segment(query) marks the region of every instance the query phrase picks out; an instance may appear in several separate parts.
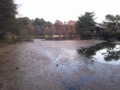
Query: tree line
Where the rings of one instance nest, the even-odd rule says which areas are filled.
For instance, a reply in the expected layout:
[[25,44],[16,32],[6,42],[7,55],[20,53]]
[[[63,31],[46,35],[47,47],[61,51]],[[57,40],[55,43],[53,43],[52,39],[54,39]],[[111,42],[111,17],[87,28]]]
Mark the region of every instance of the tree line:
[[[75,25],[70,25],[72,26],[65,24],[61,24],[55,23],[54,26],[51,22],[47,21],[45,21],[42,17],[41,19],[37,18],[31,20],[27,17],[22,17],[18,18],[14,17],[17,15],[17,6],[14,2],[13,0],[1,0],[0,3],[0,39],[5,37],[7,34],[12,36],[12,38],[21,37],[29,38],[29,36],[36,35],[52,34],[60,34],[58,33],[65,34],[67,31],[67,34],[71,34],[72,33],[77,34],[83,36],[81,35],[88,36],[93,36],[94,29],[95,25],[97,22],[95,22],[96,17],[94,12],[85,12],[85,14],[80,16],[76,22]],[[117,28],[117,26],[120,26],[120,15],[113,15],[109,14],[105,16],[105,21],[102,23],[107,25],[105,36],[108,32],[110,36],[110,32],[116,32]],[[54,29],[58,29],[58,31],[56,33]]]

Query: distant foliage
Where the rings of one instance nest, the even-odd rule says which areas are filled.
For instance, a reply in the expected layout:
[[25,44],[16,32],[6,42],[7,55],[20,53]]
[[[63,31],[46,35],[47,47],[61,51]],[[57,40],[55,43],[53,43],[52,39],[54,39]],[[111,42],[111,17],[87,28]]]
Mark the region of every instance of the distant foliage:
[[106,31],[102,33],[102,36],[104,40],[108,40],[111,36],[112,37],[113,34],[111,32],[107,31]]
[[32,22],[28,17],[25,17],[21,18],[17,18],[16,21],[16,33],[14,34],[20,35],[24,35],[24,36],[29,34],[33,34],[34,30],[32,23]]
[[89,31],[92,29],[92,25],[93,27],[95,23],[94,18],[95,15],[94,12],[86,12],[85,14],[80,17],[78,17],[78,21],[76,23],[76,30],[77,34],[82,35],[84,32]]
[[93,33],[90,31],[84,31],[84,33],[80,36],[83,37],[87,37],[88,38],[93,37]]
[[114,32],[112,36],[118,38],[116,39],[120,41],[120,32],[116,32],[115,34]]
[[120,20],[120,15],[114,15],[116,16],[109,14],[105,16],[106,21],[110,22],[108,23],[113,23],[117,24]]
[[45,21],[42,17],[41,19],[37,18],[36,17],[34,21],[33,19],[33,25],[35,29],[35,34],[37,35],[41,35],[45,34],[45,31],[49,32],[48,28],[49,30],[52,24],[51,22],[47,21]]
[[110,31],[115,32],[116,32],[116,26],[119,26],[120,24],[120,15],[114,15],[116,16],[109,14],[108,13],[105,17],[105,19],[104,23],[106,23],[108,28],[109,28]]

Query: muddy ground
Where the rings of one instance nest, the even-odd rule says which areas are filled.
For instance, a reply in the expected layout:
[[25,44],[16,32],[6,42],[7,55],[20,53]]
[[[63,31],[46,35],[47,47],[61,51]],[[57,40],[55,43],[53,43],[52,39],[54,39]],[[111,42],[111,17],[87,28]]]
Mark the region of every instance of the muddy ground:
[[96,61],[92,62],[92,60],[85,57],[79,54],[78,54],[77,50],[81,47],[86,47],[94,45],[98,43],[101,43],[103,41],[95,40],[82,40],[84,41],[77,40],[69,41],[71,40],[61,41],[49,41],[37,39],[35,39],[34,42],[25,42],[13,44],[4,47],[0,47],[0,90],[120,90],[120,65],[113,65],[101,63]]

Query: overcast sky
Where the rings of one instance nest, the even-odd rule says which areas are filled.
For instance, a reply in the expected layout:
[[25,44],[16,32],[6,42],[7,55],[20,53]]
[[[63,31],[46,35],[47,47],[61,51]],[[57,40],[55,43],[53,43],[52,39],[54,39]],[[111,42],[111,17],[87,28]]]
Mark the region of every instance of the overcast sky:
[[19,15],[17,16],[22,17],[26,16],[29,17],[31,19],[33,19],[37,17],[40,18],[44,18],[44,20],[49,21],[51,21],[53,24],[57,19],[63,22],[66,21],[73,20],[77,20],[79,16],[83,14],[87,11],[90,12],[94,11],[96,16],[97,17],[96,22],[100,23],[101,22],[104,20],[105,20],[105,15],[108,14],[114,14],[112,15],[120,14],[120,1],[118,0],[15,0],[15,4],[16,3],[20,5],[18,8],[18,11]]

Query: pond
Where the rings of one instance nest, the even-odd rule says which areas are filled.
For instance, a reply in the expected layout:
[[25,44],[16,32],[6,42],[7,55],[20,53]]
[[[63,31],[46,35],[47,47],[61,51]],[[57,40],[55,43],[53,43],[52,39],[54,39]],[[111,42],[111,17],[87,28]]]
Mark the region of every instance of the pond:
[[[116,46],[116,44],[110,44],[103,43],[103,45],[99,44],[105,41],[97,40],[52,40],[38,39],[34,39],[33,42],[21,42],[14,44],[9,45],[4,47],[0,47],[0,90],[120,90],[120,85],[119,87],[120,81],[120,69],[120,65],[113,65],[94,62],[95,63],[91,63],[92,60],[83,56],[84,54],[85,53],[80,53],[83,55],[81,55],[76,51],[82,47],[88,47],[93,46],[93,49],[90,49],[90,54],[85,54],[89,57],[93,57],[99,50],[103,49],[103,50],[109,46],[110,47],[117,48],[114,50],[118,50],[119,46],[120,45]],[[83,50],[80,52],[84,52],[88,49],[81,48]],[[93,55],[89,55],[92,54],[93,52]]]
[[55,35],[49,36],[51,35],[46,35],[45,38],[45,40],[80,40],[80,36],[78,35]]
[[103,42],[103,43],[95,45],[96,46],[92,46],[88,48],[82,48],[78,50],[78,54],[79,53],[86,56],[87,57],[93,60],[95,60],[102,63],[111,64],[116,65],[120,64],[120,45],[118,44],[111,43],[107,42]]

